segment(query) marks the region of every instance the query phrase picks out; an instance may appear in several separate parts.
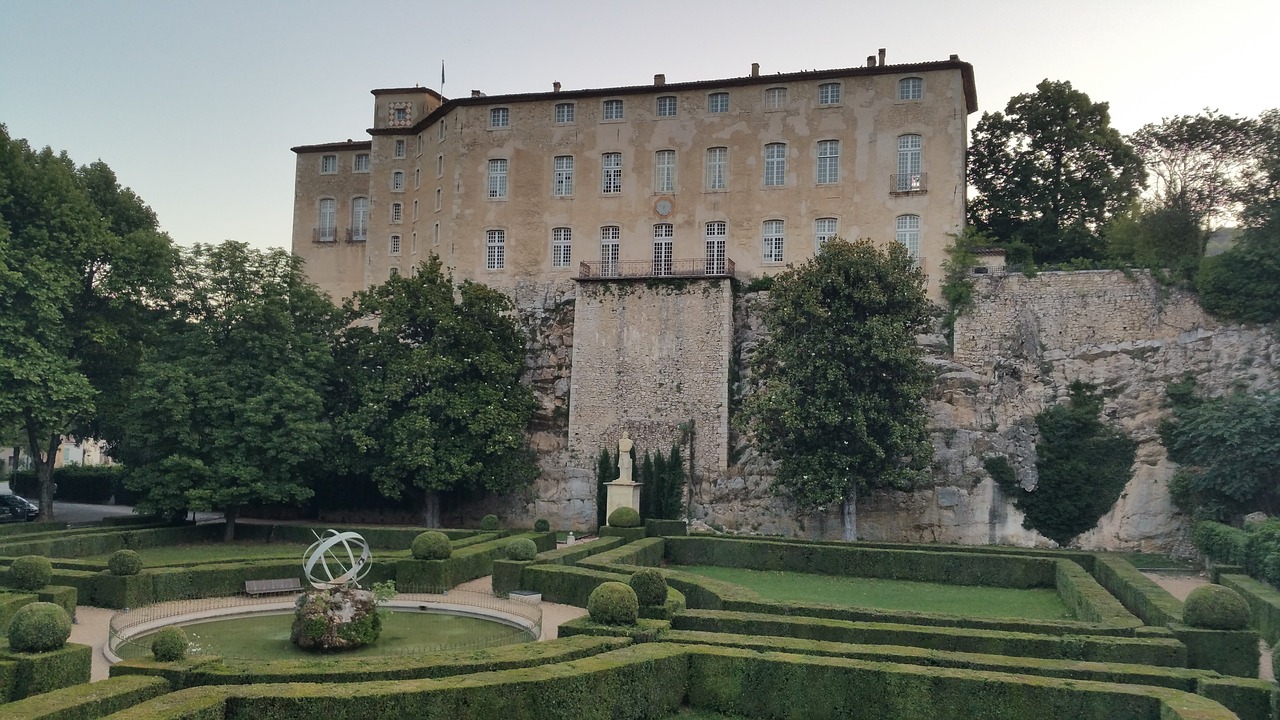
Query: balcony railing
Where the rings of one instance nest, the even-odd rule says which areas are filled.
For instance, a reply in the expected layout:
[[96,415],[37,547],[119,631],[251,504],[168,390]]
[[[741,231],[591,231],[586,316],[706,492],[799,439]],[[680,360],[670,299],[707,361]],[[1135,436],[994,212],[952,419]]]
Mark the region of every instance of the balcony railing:
[[350,228],[346,228],[346,241],[350,243],[362,243],[367,241],[367,228]]
[[336,242],[337,227],[318,227],[313,229],[313,242]]
[[927,173],[914,173],[912,174],[895,174],[891,175],[891,182],[890,189],[891,195],[899,195],[922,194],[927,191]]
[[652,261],[616,261],[612,262],[592,261],[581,261],[578,280],[596,280],[622,278],[701,277],[721,278],[734,276],[735,270],[734,262],[727,258],[703,258],[701,259],[680,259],[656,262]]

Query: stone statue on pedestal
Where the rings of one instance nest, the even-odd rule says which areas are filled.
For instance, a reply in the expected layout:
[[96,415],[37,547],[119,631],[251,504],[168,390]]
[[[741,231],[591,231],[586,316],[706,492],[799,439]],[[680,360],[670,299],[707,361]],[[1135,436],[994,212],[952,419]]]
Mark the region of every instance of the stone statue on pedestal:
[[628,483],[633,483],[633,463],[630,454],[633,446],[633,442],[630,438],[628,432],[624,431],[621,438],[618,443],[619,452],[618,459],[620,475],[617,482]]

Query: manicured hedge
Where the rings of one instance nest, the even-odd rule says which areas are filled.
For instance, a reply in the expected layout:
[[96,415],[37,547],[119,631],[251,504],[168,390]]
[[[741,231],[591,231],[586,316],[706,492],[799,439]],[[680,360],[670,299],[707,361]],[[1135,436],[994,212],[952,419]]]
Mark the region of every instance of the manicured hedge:
[[15,591],[13,592],[0,592],[0,635],[6,635],[9,622],[18,609],[39,600],[36,593]]
[[21,536],[63,530],[67,529],[67,523],[63,522],[25,522],[21,523],[12,523],[0,524],[0,537],[8,537]]
[[1193,628],[1177,623],[1171,627],[1176,638],[1187,647],[1187,667],[1201,669],[1214,670],[1225,675],[1250,678],[1257,678],[1259,669],[1258,633],[1251,630],[1234,631]]
[[492,592],[499,597],[505,597],[513,590],[526,589],[521,586],[521,579],[524,568],[532,564],[536,561],[521,561],[506,559],[493,560],[492,577]]
[[331,525],[289,525],[249,524],[237,524],[237,539],[260,540],[271,542],[284,542],[308,544],[316,541],[316,534],[322,534],[329,529],[358,532],[373,549],[409,550],[414,538],[425,530],[436,530],[445,534],[452,540],[459,540],[477,535],[476,530],[411,527],[395,527],[339,524]]
[[1055,587],[1055,562],[1048,558],[935,551],[877,549],[856,545],[803,544],[760,541],[751,542],[698,536],[665,538],[666,557],[677,565],[706,565],[764,570],[777,570],[834,575],[1015,588]]
[[133,575],[114,575],[107,571],[103,571],[94,577],[92,605],[105,608],[137,608],[151,603],[153,595],[153,575],[146,571]]
[[1093,573],[1098,582],[1127,608],[1149,625],[1169,625],[1181,622],[1182,603],[1123,558],[1108,556],[1098,556]]
[[1246,554],[1249,538],[1248,533],[1244,530],[1213,521],[1199,521],[1193,527],[1192,536],[1195,546],[1210,559],[1219,562],[1243,566],[1246,562]]
[[664,537],[651,537],[633,541],[607,551],[577,561],[580,566],[603,570],[618,566],[626,568],[658,566],[664,558]]
[[553,534],[528,532],[456,549],[447,560],[399,560],[394,563],[396,585],[402,592],[443,591],[464,582],[492,574],[494,561],[505,558],[505,547],[511,538],[527,538],[534,541],[540,552],[555,548],[555,538]]
[[574,565],[582,559],[597,554],[610,550],[623,544],[623,537],[607,536],[588,541],[581,542],[540,553],[535,559],[535,562],[562,565]]
[[48,585],[37,592],[37,596],[40,601],[53,603],[62,607],[74,619],[77,605],[77,589],[72,587],[53,585]]
[[580,567],[570,567],[553,565],[532,564],[524,568],[521,581],[522,588],[541,593],[545,601],[572,605],[585,608],[590,594],[598,585],[608,581],[626,581],[627,575]]
[[6,687],[0,687],[0,699],[13,701],[70,686],[89,682],[93,649],[86,645],[67,643],[61,649],[39,653],[27,653],[12,651],[9,647],[6,637],[0,640],[0,661],[12,661],[17,665],[12,684]]
[[1059,560],[1056,564],[1056,586],[1059,595],[1078,620],[1122,627],[1136,628],[1142,625],[1142,621],[1131,613],[1112,595],[1079,565],[1069,560]]
[[171,524],[165,519],[155,515],[123,515],[121,516],[110,516],[104,517],[101,521],[101,525],[105,527],[130,527],[142,525],[152,525],[161,526]]
[[220,540],[224,531],[223,525],[216,524],[169,526],[156,528],[104,530],[80,534],[60,533],[34,538],[20,538],[0,543],[0,556],[42,555],[48,557],[76,558],[94,555],[106,555],[120,549],[138,549]]
[[646,537],[645,527],[625,527],[603,526],[598,529],[598,534],[602,537],[617,537],[622,538],[624,542],[628,543],[637,541]]
[[666,587],[666,600],[662,605],[650,606],[640,605],[638,615],[642,618],[664,620],[668,620],[686,609],[686,599],[680,591],[671,587]]
[[92,718],[100,718],[170,692],[170,684],[161,678],[136,676],[132,677],[118,677],[95,683],[77,685],[31,697],[5,705],[0,705],[0,720],[84,720]]
[[1276,645],[1280,640],[1280,592],[1267,584],[1244,575],[1236,574],[1225,574],[1218,579],[1221,584],[1234,590],[1244,597],[1250,608],[1252,625],[1270,645]]
[[645,520],[644,524],[646,535],[651,537],[668,536],[688,536],[688,526],[686,520],[675,520],[655,519],[651,518]]

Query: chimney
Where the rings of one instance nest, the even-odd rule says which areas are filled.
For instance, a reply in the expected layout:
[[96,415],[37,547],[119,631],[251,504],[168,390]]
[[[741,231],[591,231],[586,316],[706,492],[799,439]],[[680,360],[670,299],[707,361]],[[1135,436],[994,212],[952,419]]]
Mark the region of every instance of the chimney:
[[753,62],[751,66],[751,77],[759,77],[759,67],[760,69],[759,63]]
[[960,60],[959,56],[956,54],[951,54],[949,58],[949,60],[955,62]]
[[665,85],[665,74],[660,73],[654,75],[654,86],[661,86]]
[[558,81],[554,81],[553,84],[553,92],[560,92],[561,90],[561,83]]
[[881,47],[878,51],[878,66],[885,66],[886,49]]
[[485,95],[479,90],[472,89],[471,92],[471,98],[479,98]]
[[872,55],[867,57],[867,67],[876,67],[876,56]]

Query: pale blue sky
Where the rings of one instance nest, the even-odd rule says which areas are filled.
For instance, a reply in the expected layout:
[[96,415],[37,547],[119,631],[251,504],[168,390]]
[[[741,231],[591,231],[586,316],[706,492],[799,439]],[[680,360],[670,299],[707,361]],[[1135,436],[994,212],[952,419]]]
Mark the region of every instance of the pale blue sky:
[[371,88],[422,85],[438,89],[441,59],[447,62],[446,96],[546,91],[558,79],[566,89],[646,84],[660,71],[672,82],[743,76],[758,61],[763,74],[861,65],[882,46],[890,63],[944,60],[952,53],[974,64],[980,108],[1000,110],[1012,95],[1030,91],[1041,79],[1068,80],[1096,100],[1110,101],[1114,125],[1125,133],[1166,116],[1196,112],[1205,107],[1248,117],[1280,104],[1275,47],[1280,11],[1278,0],[1001,0],[949,1],[759,0],[486,0],[408,2],[113,0],[0,0],[0,120],[13,136],[68,151],[79,164],[102,158],[155,209],[164,228],[181,244],[238,239],[260,247],[290,245],[294,145],[366,138],[372,117]]

